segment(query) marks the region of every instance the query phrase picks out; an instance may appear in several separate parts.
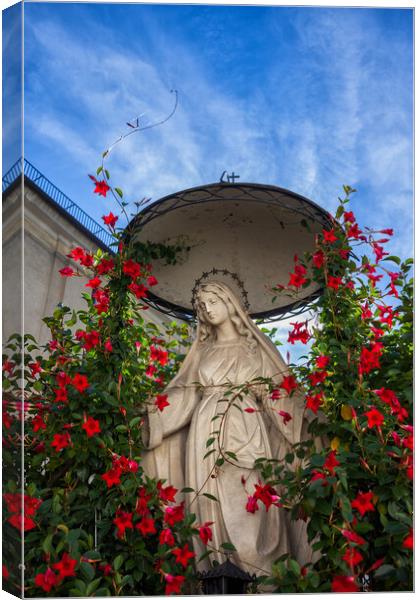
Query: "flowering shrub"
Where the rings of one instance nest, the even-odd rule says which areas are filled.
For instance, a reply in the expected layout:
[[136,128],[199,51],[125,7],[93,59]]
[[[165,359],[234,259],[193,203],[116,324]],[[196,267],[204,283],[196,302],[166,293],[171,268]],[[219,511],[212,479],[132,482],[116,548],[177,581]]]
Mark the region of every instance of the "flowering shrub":
[[[60,305],[45,321],[51,332],[51,339],[45,347],[39,349],[32,336],[11,336],[3,364],[3,380],[4,534],[9,543],[4,546],[4,569],[7,590],[17,595],[21,592],[16,566],[20,563],[21,536],[25,539],[25,575],[24,588],[26,596],[90,596],[182,593],[192,578],[192,535],[212,536],[208,524],[196,524],[194,515],[186,515],[183,504],[176,504],[176,490],[167,482],[151,480],[144,475],[141,463],[142,447],[142,427],[147,404],[161,411],[168,403],[162,390],[175,373],[188,340],[187,328],[171,324],[163,335],[154,324],[144,320],[142,312],[148,308],[139,302],[157,282],[152,273],[151,260],[158,258],[173,261],[177,249],[135,243],[115,229],[117,217],[111,213],[103,218],[115,238],[117,253],[90,253],[77,246],[69,253],[69,265],[60,270],[62,277],[86,277],[86,309],[77,312]],[[20,466],[20,446],[23,441],[25,452],[25,481],[17,480]],[[110,187],[96,180],[95,192],[105,196]],[[24,402],[20,403],[22,379],[24,383]]]
[[[46,320],[52,339],[41,349],[31,336],[12,336],[3,363],[4,535],[10,543],[4,548],[3,574],[7,591],[21,593],[20,582],[13,568],[20,562],[21,535],[25,538],[25,596],[82,596],[172,594],[194,591],[192,536],[198,535],[211,552],[212,522],[197,523],[175,499],[176,490],[169,483],[146,478],[141,465],[143,417],[148,404],[161,412],[169,403],[163,387],[173,378],[189,339],[187,329],[172,324],[164,334],[143,318],[143,299],[157,282],[150,263],[157,258],[173,262],[178,249],[137,243],[116,227],[118,217],[111,212],[102,218],[115,237],[116,253],[90,253],[79,247],[70,251],[70,263],[59,271],[63,277],[86,277],[86,309],[76,312],[61,305]],[[352,212],[345,210],[352,190],[348,187],[330,227],[319,236],[315,253],[297,259],[287,287],[275,292],[292,294],[314,281],[323,285],[325,290],[312,307],[317,317],[316,325],[294,322],[288,343],[311,344],[304,363],[293,368],[278,387],[266,380],[272,399],[304,389],[306,406],[318,418],[310,425],[312,433],[329,440],[321,452],[310,441],[298,444],[283,462],[257,460],[262,480],[249,491],[243,515],[249,519],[258,510],[290,510],[293,518],[307,521],[308,536],[319,556],[315,562],[300,566],[292,556],[279,557],[265,582],[282,592],[307,591],[410,590],[412,585],[412,489],[413,467],[412,390],[412,287],[409,262],[387,255],[383,247],[393,231],[361,232]],[[122,191],[109,185],[109,173],[101,167],[93,179],[95,193],[105,197],[110,190],[121,199],[120,208],[125,212]],[[214,444],[215,468],[237,460],[214,437],[207,446]],[[227,411],[248,387],[249,382],[231,389]],[[21,442],[25,449],[25,482],[18,480]],[[289,468],[296,456],[304,461],[296,471]],[[286,426],[291,420],[290,413],[279,414]],[[383,279],[386,284],[382,291],[377,284]]]
[[307,408],[317,417],[310,427],[313,433],[328,439],[328,444],[320,453],[310,442],[298,444],[285,460],[291,464],[296,456],[305,460],[296,472],[288,469],[287,464],[276,464],[258,461],[264,479],[271,485],[282,484],[282,505],[291,509],[293,518],[306,520],[308,536],[320,558],[311,564],[299,565],[289,556],[281,557],[273,566],[272,582],[279,591],[330,591],[334,592],[412,590],[413,515],[412,494],[413,466],[412,386],[413,375],[412,300],[411,260],[402,261],[384,251],[384,245],[393,233],[390,229],[380,231],[360,230],[352,211],[346,210],[352,189],[345,186],[345,198],[341,200],[330,228],[317,237],[316,252],[297,259],[287,287],[277,286],[276,293],[292,294],[314,281],[324,286],[323,294],[311,307],[317,318],[310,333],[307,323],[294,323],[288,342],[312,343],[302,365],[293,367],[295,382],[288,382],[289,394],[293,394],[297,384],[304,391]]

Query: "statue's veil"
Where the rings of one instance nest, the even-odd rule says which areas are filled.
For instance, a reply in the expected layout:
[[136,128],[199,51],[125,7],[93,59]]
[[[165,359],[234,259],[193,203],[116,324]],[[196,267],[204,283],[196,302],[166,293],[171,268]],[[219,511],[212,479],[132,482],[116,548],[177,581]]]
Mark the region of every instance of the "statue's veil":
[[[249,332],[257,344],[263,358],[264,370],[261,376],[269,378],[275,383],[279,385],[285,376],[290,374],[287,365],[273,342],[265,335],[259,329],[245,311],[238,297],[227,283],[218,281],[209,281],[202,284],[198,289],[204,289],[215,293],[226,302],[228,300],[231,304],[245,331]],[[298,391],[291,399],[284,394],[280,401],[279,409],[290,413],[293,419],[286,426],[277,414],[274,424],[272,416],[268,427],[272,432],[271,441],[274,453],[279,445],[279,441],[273,430],[273,424],[277,425],[276,429],[281,431],[289,444],[293,444],[301,440],[304,406],[302,395]],[[200,359],[201,350],[205,342],[200,341],[202,337],[203,317],[197,304],[196,309],[198,318],[196,337],[183,362],[182,366],[170,385],[170,389],[187,386],[197,379],[192,375],[195,371]],[[267,397],[266,402],[274,406]]]

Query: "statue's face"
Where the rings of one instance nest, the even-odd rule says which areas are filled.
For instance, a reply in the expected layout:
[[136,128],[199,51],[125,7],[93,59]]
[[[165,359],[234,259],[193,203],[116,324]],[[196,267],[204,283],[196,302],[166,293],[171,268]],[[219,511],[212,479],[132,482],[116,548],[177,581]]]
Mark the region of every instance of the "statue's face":
[[211,325],[216,326],[220,325],[230,318],[229,312],[225,302],[214,293],[209,291],[202,291],[199,296],[199,305],[206,319]]

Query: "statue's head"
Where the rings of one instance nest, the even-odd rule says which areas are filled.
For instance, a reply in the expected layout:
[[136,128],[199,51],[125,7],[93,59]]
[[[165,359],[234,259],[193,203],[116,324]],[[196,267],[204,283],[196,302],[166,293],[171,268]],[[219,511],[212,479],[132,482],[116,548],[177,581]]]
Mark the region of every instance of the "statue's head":
[[239,299],[228,285],[224,283],[214,282],[207,282],[199,285],[196,296],[195,307],[200,327],[200,341],[215,339],[217,327],[227,320],[232,321],[239,335],[245,337],[249,343],[250,350],[254,351],[257,345],[255,338],[252,332],[252,327],[248,325],[249,321],[247,315],[242,307]]
[[196,300],[196,309],[198,318],[203,322],[213,327],[217,327],[226,321],[231,319],[236,312],[235,308],[230,297],[233,293],[227,286],[210,282],[205,284],[201,284],[198,289]]

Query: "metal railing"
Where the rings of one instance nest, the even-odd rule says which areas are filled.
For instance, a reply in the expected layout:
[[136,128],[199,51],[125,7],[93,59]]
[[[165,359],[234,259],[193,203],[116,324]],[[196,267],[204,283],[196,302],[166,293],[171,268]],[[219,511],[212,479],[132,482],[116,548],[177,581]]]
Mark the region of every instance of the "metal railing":
[[23,166],[23,174],[43,192],[56,204],[67,213],[103,244],[112,250],[111,243],[116,241],[111,234],[99,224],[51,182],[27,160],[18,159],[2,178],[2,192],[4,193],[22,174],[22,164]]

